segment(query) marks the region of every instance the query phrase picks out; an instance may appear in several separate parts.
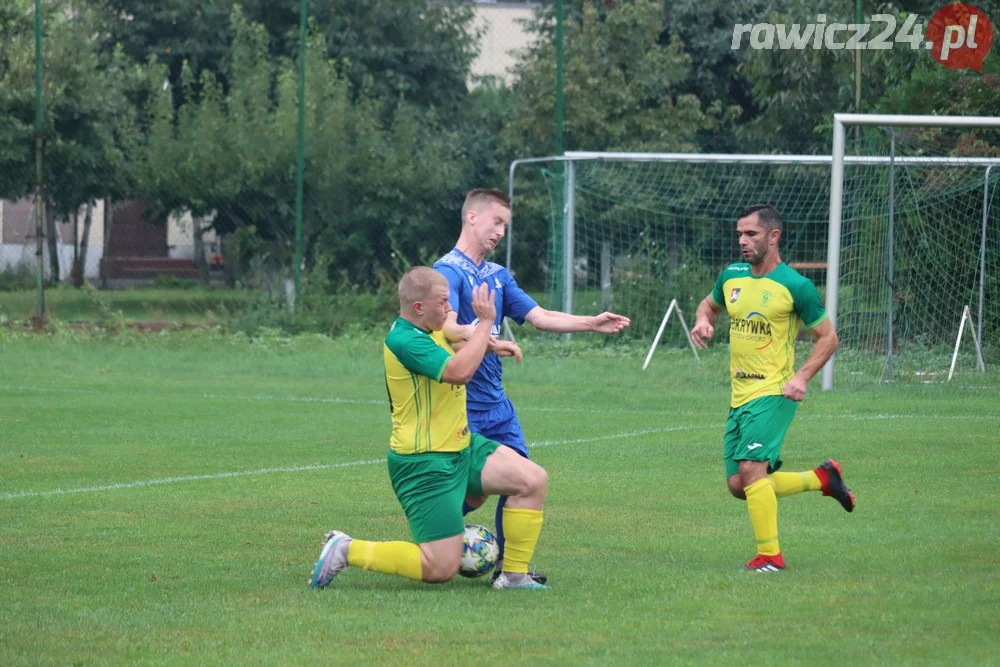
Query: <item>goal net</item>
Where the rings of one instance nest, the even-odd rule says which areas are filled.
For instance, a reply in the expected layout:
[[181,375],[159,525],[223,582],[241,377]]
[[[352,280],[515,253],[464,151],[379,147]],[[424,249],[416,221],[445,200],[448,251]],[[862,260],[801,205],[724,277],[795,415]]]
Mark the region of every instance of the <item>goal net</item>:
[[[709,292],[722,267],[740,259],[735,233],[736,214],[747,205],[768,202],[778,207],[786,224],[779,249],[783,260],[814,281],[824,297],[828,291],[832,156],[591,154],[577,153],[562,161],[531,162],[524,171],[541,166],[548,206],[547,253],[534,259],[523,248],[508,259],[516,272],[535,259],[540,264],[548,307],[592,314],[608,308],[633,318],[626,336],[651,342],[669,305],[674,298],[690,323],[699,301]],[[856,382],[944,379],[965,305],[969,305],[987,364],[1000,361],[1000,208],[996,203],[1000,160],[989,160],[988,148],[955,134],[870,127],[851,133],[844,164],[836,320],[841,342],[837,380]],[[514,238],[530,223],[533,192],[514,190]],[[674,325],[662,335],[660,346],[686,346],[682,327]],[[975,367],[975,354],[961,354],[956,374]],[[724,314],[717,327],[716,343],[727,343],[728,322]]]
[[[984,334],[993,362],[1000,356],[1000,338],[995,334],[1000,323],[1000,209],[996,205],[1000,167],[995,130],[929,125],[948,119],[895,118],[899,125],[849,125],[841,135],[844,154],[873,159],[845,161],[841,177],[835,164],[830,185],[843,191],[831,193],[831,241],[828,262],[836,254],[837,277],[826,306],[834,311],[839,331],[848,344],[836,363],[846,363],[845,370],[884,381],[933,381],[948,378],[947,362],[967,308],[975,314],[976,347],[968,346],[959,368],[970,371],[977,367],[981,351],[978,346]],[[880,173],[875,188],[858,198],[851,191],[875,169]],[[833,363],[824,371],[824,387],[833,386]],[[876,117],[837,116],[838,127],[844,127],[839,118],[853,118],[865,123]]]

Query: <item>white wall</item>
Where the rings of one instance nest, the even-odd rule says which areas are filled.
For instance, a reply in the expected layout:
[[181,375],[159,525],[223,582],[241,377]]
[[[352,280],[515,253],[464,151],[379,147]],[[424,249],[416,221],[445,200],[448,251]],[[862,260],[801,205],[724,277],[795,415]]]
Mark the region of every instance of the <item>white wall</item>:
[[[31,267],[33,272],[36,264],[36,247],[33,240],[31,244],[0,244],[0,270],[12,268],[20,264],[25,264]],[[100,277],[100,262],[103,255],[103,242],[89,246],[85,271],[85,275],[88,279],[95,280]],[[60,266],[60,280],[67,280],[72,269],[73,249],[72,244],[65,244],[59,243],[57,247]],[[50,273],[50,267],[47,244],[43,251],[43,258],[46,276]]]
[[[5,201],[0,200],[0,270],[25,263],[34,268],[36,261],[36,247],[33,223],[13,234],[9,233],[7,242],[3,242]],[[194,255],[193,229],[190,213],[182,216],[172,216],[168,222],[167,233],[168,253],[170,258],[193,259]],[[104,254],[104,206],[101,200],[93,208],[85,275],[89,280],[100,278],[100,264]],[[57,246],[60,259],[60,279],[67,279],[72,268],[73,246],[73,231],[71,222],[57,224],[60,242]],[[216,236],[214,232],[204,233],[206,255],[210,255]],[[77,222],[78,238],[83,236],[85,210],[81,208]],[[44,250],[45,268],[48,273],[48,249],[47,244]],[[8,232],[13,232],[8,221]]]
[[[22,219],[21,229],[11,229],[11,221],[4,219],[4,210],[9,207],[5,201],[0,200],[0,240],[4,239],[4,227],[7,226],[8,238],[5,243],[0,243],[0,270],[24,263],[34,267],[36,263],[36,242],[34,222],[30,221],[26,227]],[[100,262],[104,253],[104,209],[103,202],[98,202],[93,208],[88,253],[85,271],[86,278],[98,278],[100,273]],[[72,268],[73,246],[72,242],[73,236],[72,222],[57,223],[58,238],[57,249],[60,259],[60,279],[67,279]],[[82,237],[85,221],[85,209],[81,208],[78,215],[77,226],[78,237]],[[43,252],[45,268],[48,273],[48,246],[46,245]]]
[[[194,242],[192,217],[189,212],[179,217],[173,216],[168,220],[167,235],[168,257],[182,259],[194,259]],[[207,260],[211,254],[212,246],[217,238],[214,230],[203,234],[204,248]],[[203,227],[211,223],[211,219],[202,221]]]

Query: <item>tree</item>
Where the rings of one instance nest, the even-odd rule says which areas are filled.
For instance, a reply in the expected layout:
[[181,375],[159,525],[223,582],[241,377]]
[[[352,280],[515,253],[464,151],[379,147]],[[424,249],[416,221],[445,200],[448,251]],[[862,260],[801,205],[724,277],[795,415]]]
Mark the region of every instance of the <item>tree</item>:
[[23,198],[32,190],[34,181],[33,161],[35,104],[34,97],[34,36],[31,9],[27,0],[16,0],[0,6],[0,31],[5,36],[0,42],[0,197],[15,199]]
[[323,31],[328,55],[344,64],[344,70],[355,91],[360,90],[365,80],[370,79],[369,93],[381,100],[405,99],[420,108],[441,108],[454,115],[466,100],[467,82],[471,65],[478,51],[477,37],[472,28],[473,9],[470,3],[430,3],[425,0],[327,0],[314,11],[318,27]]
[[[829,152],[829,130],[834,112],[851,112],[855,110],[854,50],[821,48],[755,50],[744,44],[746,58],[739,71],[750,80],[755,114],[739,128],[744,149],[754,152],[780,150],[800,152]],[[899,113],[916,113],[936,107],[935,113],[949,106],[958,113],[968,113],[970,105],[961,103],[966,95],[955,86],[977,79],[979,75],[965,75],[940,66],[924,48],[911,49],[909,43],[899,42],[889,50],[862,50],[861,112],[872,112],[893,108]],[[853,8],[833,0],[823,0],[807,5],[778,1],[769,3],[768,13],[758,21],[803,25],[815,23],[818,14],[826,14],[828,24],[835,22],[854,23]],[[919,23],[925,23],[940,5],[926,0],[903,0],[897,4],[881,3],[864,16],[870,21],[871,14],[891,14],[895,19],[898,32],[912,11],[919,14]],[[981,106],[984,113],[993,114],[995,107]]]
[[[567,149],[606,150],[655,150],[660,151],[693,149],[696,132],[716,129],[731,120],[734,109],[724,109],[716,99],[704,101],[678,91],[691,73],[691,58],[684,53],[680,40],[668,37],[661,3],[650,0],[637,0],[633,2],[607,3],[602,12],[589,4],[583,6],[580,21],[566,21],[564,78],[565,112],[565,144]],[[515,90],[517,108],[510,130],[526,140],[528,144],[550,151],[554,145],[554,42],[543,40],[519,62]],[[543,15],[533,29],[547,33],[547,18]]]
[[[717,99],[702,99],[682,91],[692,72],[691,57],[685,53],[679,37],[670,35],[661,2],[637,0],[632,2],[574,3],[568,8],[565,24],[564,88],[565,146],[567,150],[620,151],[697,151],[700,133],[715,133],[730,125],[739,113],[737,107],[727,107]],[[505,132],[508,155],[520,157],[552,154],[555,147],[555,48],[551,7],[540,10],[531,28],[539,37],[519,60],[513,91],[513,113]],[[517,225],[514,241],[520,281],[539,287],[544,279],[548,236],[542,224]],[[517,221],[548,219],[549,200],[522,198],[515,203]]]
[[[1000,108],[1000,65],[995,57],[984,60],[982,73],[970,71],[957,71],[943,67],[929,58],[919,58],[913,62],[895,63],[902,70],[892,76],[900,83],[885,90],[873,107],[877,113],[970,116],[994,116]],[[996,130],[977,130],[973,132],[964,132],[964,144],[952,146],[958,154],[973,155],[997,155],[1000,148],[1000,133]]]
[[[85,206],[105,196],[115,196],[129,190],[127,155],[136,141],[135,113],[127,95],[138,76],[119,50],[102,56],[98,48],[100,18],[86,6],[78,7],[66,0],[45,3],[43,22],[46,28],[44,54],[43,177],[48,227],[51,280],[59,280],[59,261],[56,249],[56,219],[65,221]],[[12,199],[24,198],[34,188],[34,35],[33,12],[20,0],[6,13],[0,12],[6,38],[0,49],[0,118],[4,118],[0,154],[0,196]]]
[[[188,212],[222,235],[233,235],[236,256],[249,247],[264,274],[289,273],[295,238],[295,139],[298,105],[296,64],[291,60],[271,56],[267,31],[235,9],[231,18],[232,56],[225,74],[228,88],[211,72],[196,73],[186,64],[181,73],[183,100],[176,109],[171,86],[163,86],[164,65],[149,68],[148,141],[140,155],[140,191],[160,215]],[[388,109],[365,88],[355,92],[338,62],[326,58],[314,32],[307,67],[305,200],[303,228],[306,268],[329,267],[330,274],[353,283],[372,284],[383,274],[397,274],[413,263],[427,261],[441,251],[439,227],[448,222],[461,181],[461,157],[454,134],[432,124],[411,105],[397,102]]]
[[[678,92],[692,94],[702,100],[719,100],[724,107],[736,107],[740,109],[739,121],[746,121],[754,117],[757,111],[750,83],[740,67],[747,60],[749,49],[732,49],[732,36],[735,24],[757,23],[766,13],[766,0],[751,0],[735,3],[722,0],[673,0],[664,3],[666,24],[670,34],[681,39],[683,52],[690,57],[690,73],[677,87]],[[726,152],[739,150],[739,143],[731,133],[718,131],[699,132],[698,143],[703,150],[713,152]]]
[[[471,29],[472,7],[464,3],[429,3],[425,0],[310,0],[310,22],[321,37],[322,51],[337,63],[338,70],[345,75],[355,95],[363,88],[382,101],[405,99],[422,108],[443,108],[456,111],[464,99],[469,68],[476,54],[475,36]],[[116,18],[109,25],[113,43],[120,43],[133,60],[143,63],[153,57],[167,68],[167,78],[179,93],[184,62],[196,72],[213,72],[224,89],[228,86],[229,47],[233,37],[230,15],[235,6],[251,22],[265,27],[270,55],[277,58],[295,58],[298,54],[299,1],[291,0],[162,0],[152,3],[142,0],[101,0]],[[174,102],[181,103],[182,97],[178,94]]]

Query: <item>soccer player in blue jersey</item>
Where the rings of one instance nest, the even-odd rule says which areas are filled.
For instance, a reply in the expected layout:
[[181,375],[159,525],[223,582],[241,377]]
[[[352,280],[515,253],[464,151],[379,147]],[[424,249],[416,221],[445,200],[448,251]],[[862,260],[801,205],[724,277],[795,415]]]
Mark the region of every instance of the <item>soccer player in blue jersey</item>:
[[[728,489],[735,498],[745,499],[759,553],[743,569],[756,572],[777,572],[785,569],[785,562],[779,547],[777,519],[777,498],[815,490],[836,499],[845,510],[852,513],[856,500],[842,479],[840,464],[830,458],[813,470],[780,473],[782,443],[799,404],[806,396],[806,385],[838,348],[838,337],[813,283],[780,260],[778,244],[784,226],[776,208],[762,204],[743,209],[737,221],[737,235],[745,262],[732,264],[722,271],[711,293],[699,304],[691,334],[692,343],[704,348],[713,336],[718,315],[728,310],[730,339],[731,407],[724,437],[724,458]],[[811,354],[796,372],[794,368],[795,343],[801,325],[809,329],[815,340]]]
[[[499,357],[512,356],[520,362],[522,354],[515,342],[498,339],[503,319],[508,316],[519,324],[527,322],[542,331],[561,333],[597,332],[607,334],[617,334],[631,323],[627,317],[608,312],[595,316],[578,316],[542,308],[521,289],[505,266],[484,260],[504,237],[511,220],[511,206],[508,197],[499,190],[475,189],[467,194],[461,213],[462,225],[460,236],[454,248],[433,266],[448,279],[452,312],[445,323],[444,332],[449,341],[459,344],[471,336],[478,321],[472,307],[473,288],[485,284],[495,291],[496,315],[492,328],[490,351],[467,387],[468,420],[473,432],[502,443],[529,459],[529,454],[524,435],[513,406],[506,394],[502,382],[502,364]],[[496,512],[496,526],[502,559],[504,542],[502,518],[506,497],[500,496]],[[470,511],[480,499],[473,499],[464,509]],[[537,581],[544,583],[544,575],[533,573]]]

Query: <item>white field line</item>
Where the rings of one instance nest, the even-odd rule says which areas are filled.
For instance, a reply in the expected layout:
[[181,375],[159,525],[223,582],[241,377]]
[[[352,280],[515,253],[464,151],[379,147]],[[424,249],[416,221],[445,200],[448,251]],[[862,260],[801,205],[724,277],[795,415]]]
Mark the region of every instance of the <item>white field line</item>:
[[[179,483],[271,474],[343,468],[383,463],[385,458],[330,464],[320,464],[301,466],[268,468],[199,475],[181,476],[86,487],[40,491],[30,490],[0,493],[0,501],[14,499],[89,493]],[[722,421],[699,426],[680,426],[652,428],[591,437],[560,440],[544,440],[531,443],[531,448],[623,440],[659,433],[722,429]],[[924,420],[959,419],[975,421],[1000,421],[1000,416],[986,415],[957,415],[945,416],[925,415],[876,414],[872,415],[829,415],[805,416],[798,421],[823,421],[832,420],[852,422],[886,420]],[[348,402],[337,398],[337,402]]]
[[889,414],[881,413],[868,415],[804,415],[795,419],[795,421],[869,421],[892,420],[955,420],[978,421],[1000,421],[1000,415],[948,415],[920,414]]
[[[385,458],[380,458],[333,464],[319,464],[302,466],[269,468],[198,475],[172,477],[96,486],[40,491],[24,490],[26,491],[0,493],[0,500],[4,500],[88,493],[153,486],[186,482],[201,481],[270,474],[322,470],[360,466],[385,463]],[[572,444],[583,444],[603,441],[627,439],[651,434],[712,428],[716,426],[685,426],[654,428],[593,437],[564,440],[549,440],[532,443],[530,447],[545,447]]]
[[[328,405],[370,405],[388,407],[388,399],[354,399],[338,397],[318,397],[260,394],[251,395],[203,393],[195,396],[205,399],[243,401],[330,404]],[[582,413],[614,415],[625,413],[648,414],[659,414],[673,417],[680,416],[693,416],[697,413],[691,409],[673,410],[667,408],[621,408],[607,409],[583,407],[546,407],[526,405],[514,406],[518,412]],[[918,419],[946,419],[1000,421],[1000,416],[988,415],[952,415],[944,416],[925,413],[923,414],[907,414],[839,415],[801,415],[797,420],[852,420],[859,421],[893,419],[913,420]],[[27,386],[0,385],[0,391],[16,391],[28,393],[92,393],[95,389],[71,388],[50,389]]]
[[152,486],[195,481],[211,480],[286,472],[296,472],[357,466],[383,462],[385,459],[357,461],[337,464],[325,464],[261,469],[200,475],[181,476],[96,486],[65,489],[57,489],[46,491],[31,491],[9,492],[0,494],[0,500],[87,493]]
[[369,405],[375,405],[388,407],[388,398],[379,400],[365,399],[348,399],[336,397],[303,397],[260,394],[254,395],[238,395],[202,393],[199,398],[244,401],[284,402],[303,403],[338,404]]
[[[260,394],[250,395],[207,393],[202,393],[194,396],[202,399],[240,401],[252,401],[340,405],[372,405],[388,408],[388,399],[356,399],[336,397],[318,397]],[[654,414],[660,412],[654,409],[628,408],[609,410],[570,407],[566,408],[528,406],[516,409],[523,411],[610,414],[626,412],[649,413]],[[71,388],[60,388],[56,389],[25,386],[0,385],[0,391],[14,391],[28,393],[70,393],[75,394],[92,393],[95,389]]]
[[[290,402],[333,404],[377,405],[388,406],[388,399],[377,400],[367,399],[349,399],[337,397],[308,397],[286,396],[263,394],[250,395],[203,393],[192,395],[197,398],[239,401]],[[100,391],[107,393],[105,388],[44,388],[28,386],[0,385],[0,391],[10,391],[28,393],[55,393],[88,394]]]

